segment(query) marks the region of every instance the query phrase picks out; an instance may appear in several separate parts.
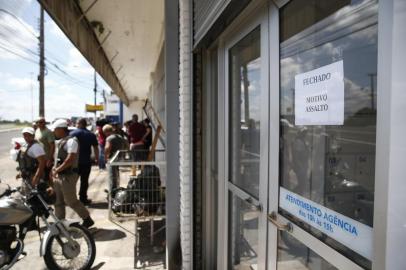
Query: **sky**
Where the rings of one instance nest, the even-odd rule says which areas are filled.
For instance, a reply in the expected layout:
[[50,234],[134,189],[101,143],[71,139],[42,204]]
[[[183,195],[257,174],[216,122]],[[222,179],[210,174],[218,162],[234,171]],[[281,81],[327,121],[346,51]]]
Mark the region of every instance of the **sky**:
[[[38,101],[39,84],[37,78],[39,71],[38,41],[40,5],[36,0],[0,0],[0,119],[11,120],[17,119],[31,121],[39,116]],[[94,104],[94,71],[92,67],[53,21],[45,11],[45,56],[46,60],[45,93],[45,117],[50,121],[59,117],[86,116],[85,104]],[[100,76],[97,76],[98,93],[97,98],[98,103],[102,101],[102,89],[109,93],[111,89]]]

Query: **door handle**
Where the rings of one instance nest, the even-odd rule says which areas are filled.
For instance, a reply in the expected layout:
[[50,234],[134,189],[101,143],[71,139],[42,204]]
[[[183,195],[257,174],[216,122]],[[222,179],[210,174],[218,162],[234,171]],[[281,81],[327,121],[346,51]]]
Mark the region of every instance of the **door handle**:
[[262,211],[262,206],[261,204],[256,202],[250,197],[249,197],[245,199],[245,203],[246,202],[251,205],[252,209],[255,211],[263,212]]
[[271,212],[267,217],[270,222],[276,226],[278,230],[283,231],[291,232],[293,231],[293,227],[291,223],[289,222],[286,224],[282,224],[277,220],[277,216],[276,212]]

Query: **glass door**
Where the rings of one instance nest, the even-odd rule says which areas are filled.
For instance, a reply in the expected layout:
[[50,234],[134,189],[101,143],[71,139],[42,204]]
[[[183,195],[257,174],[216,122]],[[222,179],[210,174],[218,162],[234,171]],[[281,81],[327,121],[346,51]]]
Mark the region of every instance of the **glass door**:
[[271,122],[278,130],[270,130],[270,166],[271,170],[269,196],[269,259],[268,268],[281,270],[290,269],[310,270],[351,269],[372,269],[372,254],[376,135],[376,101],[378,96],[376,88],[378,3],[372,0],[348,1],[337,0],[327,1],[320,0],[310,1],[292,0],[278,11],[274,10],[275,18],[271,28],[279,30],[278,43],[279,62],[270,64],[275,73],[280,75],[276,78],[271,72],[270,77],[280,83],[271,85],[271,97],[278,96],[278,103],[271,101],[271,105],[279,108],[278,117],[271,116]]
[[227,37],[223,48],[225,69],[225,97],[226,157],[225,167],[226,175],[226,193],[227,199],[225,207],[228,221],[226,227],[227,245],[225,254],[227,269],[266,269],[266,241],[260,241],[266,237],[266,210],[262,209],[266,206],[268,155],[267,149],[268,131],[268,106],[267,102],[268,94],[267,73],[268,69],[267,50],[267,16],[260,11],[258,16],[250,18],[251,22],[246,23],[235,32]]

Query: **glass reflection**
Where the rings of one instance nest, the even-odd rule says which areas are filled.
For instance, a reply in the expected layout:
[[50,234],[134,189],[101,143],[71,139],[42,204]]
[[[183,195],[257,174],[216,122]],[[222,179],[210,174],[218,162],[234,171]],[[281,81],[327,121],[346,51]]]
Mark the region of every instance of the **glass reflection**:
[[257,265],[258,243],[258,228],[259,212],[255,209],[253,209],[251,205],[234,195],[230,192],[230,212],[229,225],[230,223],[229,231],[230,235],[229,240],[229,268],[237,270],[254,269]]
[[230,66],[230,75],[229,79],[230,89],[230,162],[230,181],[245,191],[258,198],[260,151],[260,97],[261,93],[260,74],[260,29],[257,28],[241,40],[229,51]]
[[[302,31],[301,27],[297,27],[298,31],[294,33],[291,22],[289,32],[281,35],[290,37],[280,45],[280,67],[281,95],[280,108],[281,120],[280,127],[280,184],[287,189],[369,226],[373,225],[376,124],[376,101],[377,97],[376,86],[377,62],[377,1],[353,1],[344,7],[337,5],[338,10],[333,13],[329,12],[322,21],[318,16],[313,25]],[[295,83],[295,76],[335,62],[343,59],[344,65],[344,124],[340,126],[295,126],[295,109],[294,105]],[[294,18],[296,10],[292,8],[282,10],[283,18]],[[352,257],[357,256],[332,241],[331,245]],[[324,1],[308,1],[309,8]],[[371,263],[366,263],[368,269]],[[293,4],[301,1],[292,1]]]
[[297,240],[288,233],[284,232],[279,232],[278,243],[278,256],[277,269],[280,270],[335,270],[337,269],[317,254]]

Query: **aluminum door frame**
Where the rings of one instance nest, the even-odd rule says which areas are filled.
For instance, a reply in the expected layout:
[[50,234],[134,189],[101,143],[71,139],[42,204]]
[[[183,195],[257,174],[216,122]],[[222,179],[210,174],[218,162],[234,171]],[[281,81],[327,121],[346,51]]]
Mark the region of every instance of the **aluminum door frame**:
[[[218,62],[219,104],[219,145],[223,145],[219,153],[219,195],[221,194],[219,201],[219,226],[218,230],[219,240],[217,269],[228,269],[228,235],[229,191],[236,191],[236,186],[229,182],[229,177],[228,166],[230,161],[228,139],[230,134],[229,127],[229,84],[228,77],[229,71],[228,67],[229,61],[228,53],[231,48],[253,30],[260,25],[261,50],[261,86],[265,89],[269,89],[268,66],[269,68],[268,23],[268,7],[269,1],[253,1],[227,29],[219,38]],[[260,191],[258,201],[261,205],[262,209],[259,216],[258,239],[266,239],[267,235],[267,220],[266,220],[268,192],[268,154],[269,106],[268,101],[269,91],[262,91],[261,96],[261,118],[260,143],[261,147],[260,154],[260,182],[259,180]],[[260,245],[258,253],[258,269],[262,270],[266,269],[266,255],[267,245],[266,241],[259,241]],[[240,190],[238,193],[242,192],[249,196],[245,191]],[[224,105],[221,110],[221,105]]]
[[[302,229],[278,213],[279,199],[279,174],[280,128],[279,124],[280,120],[280,63],[279,22],[279,9],[290,1],[282,0],[269,5],[269,54],[270,58],[269,75],[269,85],[270,89],[269,100],[270,115],[269,134],[269,173],[268,196],[268,215],[273,211],[277,213],[277,219],[283,224],[290,223],[293,229],[289,234],[316,253],[331,264],[339,269],[352,270],[362,270],[363,268],[337,251]],[[277,254],[278,232],[276,227],[270,222],[268,222],[268,243],[267,256],[268,260],[267,265],[267,270],[277,270]]]

